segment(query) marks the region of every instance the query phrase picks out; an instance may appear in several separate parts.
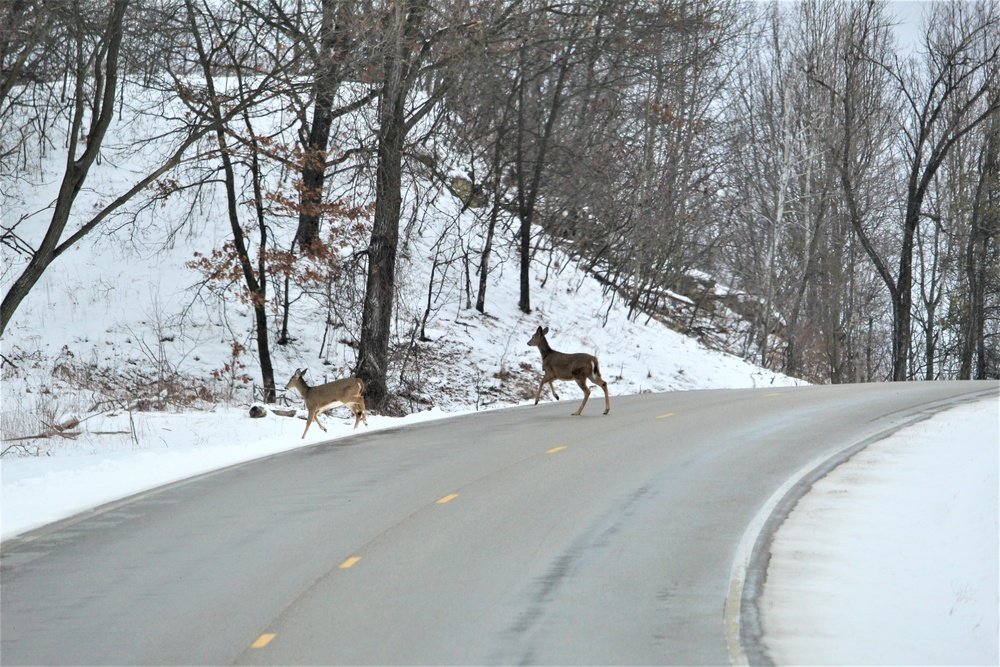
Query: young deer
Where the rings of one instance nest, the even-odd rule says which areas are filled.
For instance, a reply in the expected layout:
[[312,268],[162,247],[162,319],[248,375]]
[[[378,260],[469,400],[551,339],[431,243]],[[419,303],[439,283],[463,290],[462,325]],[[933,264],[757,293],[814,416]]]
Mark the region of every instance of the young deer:
[[605,416],[610,412],[610,402],[607,384],[600,375],[597,357],[584,353],[567,354],[555,351],[549,345],[545,337],[550,329],[539,327],[527,345],[538,347],[542,357],[542,366],[544,374],[537,390],[535,404],[538,404],[544,385],[548,382],[557,401],[559,397],[554,388],[553,380],[575,380],[584,393],[583,403],[573,415],[580,415],[586,404],[590,394],[590,390],[587,384],[587,379],[603,389],[605,397]]
[[345,405],[351,409],[355,417],[354,429],[358,427],[359,422],[363,420],[367,427],[365,403],[363,396],[364,384],[360,378],[351,377],[312,387],[307,384],[303,378],[307,368],[296,370],[286,385],[285,390],[295,388],[305,401],[308,412],[307,423],[302,436],[303,440],[313,420],[326,433],[325,428],[318,419],[318,414],[330,408],[340,405]]

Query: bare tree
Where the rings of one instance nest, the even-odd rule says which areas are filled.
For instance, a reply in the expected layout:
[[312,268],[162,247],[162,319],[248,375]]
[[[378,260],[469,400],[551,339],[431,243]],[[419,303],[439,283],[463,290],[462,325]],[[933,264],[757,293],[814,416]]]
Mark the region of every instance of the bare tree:
[[[996,20],[992,11],[984,21],[965,9],[965,2],[936,3],[930,18],[923,69],[909,68],[890,58],[884,42],[873,41],[873,37],[886,32],[885,8],[879,3],[857,4],[844,50],[846,66],[842,92],[843,116],[842,186],[855,230],[889,293],[893,307],[892,360],[892,379],[899,381],[910,377],[915,241],[925,202],[937,172],[956,143],[999,111],[998,98],[988,95],[997,84],[1000,43],[995,41],[985,53],[976,49],[984,35],[991,33]],[[886,78],[894,84],[892,90],[901,97],[903,118],[901,158],[905,167],[901,218],[898,229],[896,272],[892,271],[889,257],[878,249],[859,209],[857,172],[851,163],[861,140],[858,134],[864,121],[866,81],[881,80],[884,91]]]
[[[35,90],[42,101],[26,121],[42,132],[51,117],[63,114],[58,87],[65,84],[71,104],[67,114],[69,129],[66,135],[67,159],[61,187],[54,203],[47,232],[37,248],[19,238],[17,227],[24,219],[0,227],[0,243],[31,258],[14,281],[0,304],[0,333],[5,331],[18,307],[52,262],[135,200],[153,201],[159,195],[156,191],[140,197],[162,177],[179,165],[188,150],[214,129],[215,123],[189,119],[175,119],[171,128],[124,150],[140,150],[142,145],[155,142],[165,156],[123,192],[106,193],[112,201],[93,212],[77,209],[76,200],[83,187],[91,167],[99,159],[118,104],[122,103],[119,81],[125,56],[122,45],[155,43],[178,33],[171,7],[156,12],[144,5],[132,6],[127,0],[118,0],[112,3],[71,1],[41,8],[37,11],[59,10],[53,19],[44,21],[50,32],[36,41],[39,49],[51,49],[53,41],[66,47],[66,51],[39,55],[33,66],[33,75],[24,74],[15,89]],[[147,86],[150,78],[160,78],[164,61],[169,64],[176,53],[163,51],[151,63],[141,60],[133,66]],[[241,103],[225,108],[222,120],[225,124],[259,99],[266,89],[249,91]],[[23,117],[25,108],[19,97],[28,93],[7,96],[8,106],[0,107],[4,128],[11,116]],[[170,87],[161,92],[169,98],[165,106],[190,93],[190,89]],[[124,32],[131,28],[154,31],[155,36],[141,40]],[[16,147],[27,163],[28,144],[22,141]],[[39,142],[43,148],[52,140],[40,135]],[[127,13],[132,9],[143,12],[139,17]],[[61,63],[71,64],[61,71]]]
[[[231,252],[219,258],[219,266],[204,266],[209,273],[224,271],[230,262],[237,265],[249,296],[249,304],[254,313],[257,350],[261,371],[265,402],[273,402],[276,390],[270,348],[267,311],[269,276],[267,265],[270,241],[264,206],[264,190],[261,157],[264,153],[248,109],[264,106],[267,100],[284,92],[282,85],[272,92],[271,86],[295,61],[287,57],[287,50],[277,53],[262,53],[253,35],[259,26],[254,23],[254,14],[235,9],[214,8],[206,2],[197,7],[194,0],[185,0],[186,21],[204,88],[178,78],[178,86],[186,90],[183,98],[191,111],[211,128],[222,169],[231,242]],[[255,262],[252,245],[240,216],[240,177],[236,170],[241,148],[245,150],[246,170],[252,194],[249,198],[258,235]],[[245,76],[245,72],[256,72],[261,59],[268,64],[267,75],[256,77],[252,86]],[[229,72],[235,82],[223,88],[217,84],[216,70]],[[233,122],[233,110],[237,110],[245,132],[242,136]]]
[[66,166],[47,232],[38,247],[33,250],[30,261],[13,283],[0,304],[0,335],[4,332],[15,311],[56,257],[74,242],[76,235],[67,240],[62,238],[71,217],[74,203],[87,178],[90,168],[98,158],[105,136],[112,121],[119,77],[119,63],[125,17],[129,4],[128,0],[114,0],[101,24],[100,13],[103,8],[96,5],[85,7],[73,2],[76,22],[66,27],[73,40],[73,107]]
[[[839,382],[869,380],[879,365],[867,348],[868,332],[875,327],[871,271],[853,236],[849,216],[839,197],[839,101],[825,88],[813,82],[835,80],[844,61],[835,57],[844,33],[846,6],[835,3],[771,4],[757,21],[762,34],[747,32],[729,106],[731,156],[726,190],[736,211],[725,252],[751,302],[760,302],[746,314],[753,317],[748,346],[754,348],[761,364],[819,380]],[[882,167],[869,143],[883,141],[889,129],[878,124],[875,105],[865,126],[867,133],[854,163],[861,185],[859,213],[876,220],[881,201],[871,175]]]
[[[983,379],[1000,375],[1000,367],[994,359],[992,366],[987,351],[987,324],[990,306],[994,311],[993,320],[1000,319],[1000,297],[1000,244],[997,240],[1000,235],[1000,114],[995,114],[985,127],[982,146],[978,160],[979,177],[976,184],[970,218],[970,226],[963,257],[964,271],[968,294],[967,314],[961,334],[960,365],[958,374],[961,379]],[[994,346],[1000,346],[1000,342],[995,342]]]
[[428,0],[392,0],[385,18],[382,51],[381,85],[378,112],[377,159],[375,179],[375,206],[371,240],[367,250],[368,272],[356,369],[355,373],[364,380],[370,405],[378,411],[387,408],[387,378],[392,317],[394,303],[396,261],[402,198],[402,172],[404,143],[409,132],[440,100],[447,83],[441,80],[413,110],[407,107],[422,64],[437,45],[437,40],[448,32],[442,28],[426,36],[423,31],[430,4]]
[[320,0],[320,25],[314,42],[300,23],[282,11],[276,0],[271,0],[272,13],[280,19],[286,33],[300,45],[300,49],[309,56],[303,59],[311,68],[312,82],[310,96],[312,106],[310,119],[304,122],[300,139],[301,147],[301,178],[299,216],[294,242],[305,252],[310,253],[312,244],[318,241],[323,210],[324,188],[328,167],[328,153],[331,130],[336,119],[369,103],[380,90],[375,86],[356,99],[337,104],[342,83],[352,70],[356,52],[363,51],[356,42],[359,23],[363,23],[363,18],[356,15],[356,3],[351,0]]

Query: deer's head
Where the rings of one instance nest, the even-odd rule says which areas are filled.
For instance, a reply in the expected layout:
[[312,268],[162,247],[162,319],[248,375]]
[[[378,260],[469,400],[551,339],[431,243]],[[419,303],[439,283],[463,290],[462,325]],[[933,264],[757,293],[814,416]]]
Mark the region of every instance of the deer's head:
[[528,346],[539,346],[545,344],[545,334],[547,334],[549,330],[548,326],[544,328],[538,327],[535,333],[532,337],[528,342]]
[[303,381],[303,376],[307,369],[303,368],[295,371],[286,385],[285,389],[287,390],[296,387],[296,385]]

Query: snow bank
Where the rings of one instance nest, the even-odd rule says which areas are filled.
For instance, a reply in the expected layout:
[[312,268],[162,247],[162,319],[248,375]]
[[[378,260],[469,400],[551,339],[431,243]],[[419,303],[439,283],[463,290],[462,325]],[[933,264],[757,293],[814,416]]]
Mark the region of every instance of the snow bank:
[[765,646],[776,664],[998,664],[1000,536],[998,532],[998,453],[1000,449],[1000,403],[992,398],[946,411],[868,447],[820,481],[803,497],[776,535],[760,607]]
[[5,539],[98,506],[167,484],[232,465],[323,441],[345,437],[357,432],[380,430],[449,416],[437,408],[396,419],[369,415],[367,428],[352,429],[353,417],[343,408],[343,419],[321,417],[327,429],[325,433],[313,425],[305,439],[301,438],[305,420],[271,416],[261,419],[248,419],[244,409],[221,409],[211,413],[140,413],[134,417],[140,421],[136,429],[142,436],[138,443],[120,439],[117,447],[107,447],[107,439],[90,449],[72,448],[53,456],[6,458],[0,462],[2,477],[2,504],[0,508],[0,539]]

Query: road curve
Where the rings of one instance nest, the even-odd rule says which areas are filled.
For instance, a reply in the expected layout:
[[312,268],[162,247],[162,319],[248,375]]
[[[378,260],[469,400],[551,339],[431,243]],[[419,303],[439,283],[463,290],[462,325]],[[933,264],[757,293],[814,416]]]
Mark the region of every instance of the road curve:
[[7,541],[0,548],[0,663],[8,664],[724,664],[731,660],[724,615],[734,559],[748,526],[776,491],[806,465],[958,402],[997,392],[999,384],[990,382],[885,384],[675,393],[614,398],[608,417],[593,405],[580,418],[568,415],[579,404],[571,390],[562,402],[470,415],[401,429],[366,433],[250,462],[148,492]]

